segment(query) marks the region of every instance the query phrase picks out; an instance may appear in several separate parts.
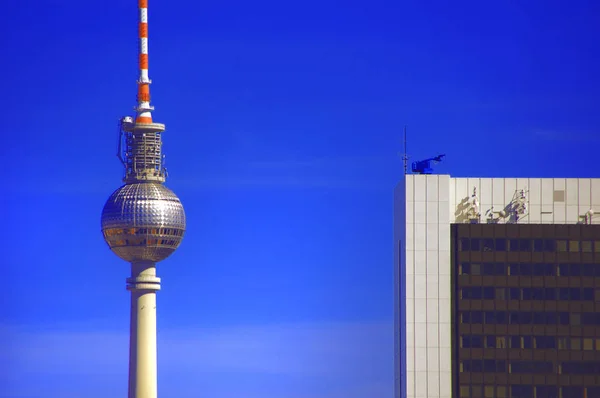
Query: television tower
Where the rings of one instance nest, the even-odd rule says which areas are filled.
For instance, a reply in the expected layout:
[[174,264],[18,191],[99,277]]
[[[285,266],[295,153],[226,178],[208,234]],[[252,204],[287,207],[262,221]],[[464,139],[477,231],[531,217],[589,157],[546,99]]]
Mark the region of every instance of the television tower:
[[101,227],[104,238],[111,250],[122,259],[131,263],[131,277],[126,279],[127,287],[131,294],[129,369],[129,387],[128,398],[157,398],[156,298],[156,291],[160,289],[160,279],[156,275],[156,263],[165,259],[175,251],[182,241],[186,226],[184,209],[178,197],[163,185],[167,175],[163,163],[161,134],[165,131],[165,125],[153,122],[152,115],[153,108],[150,104],[150,80],[148,74],[148,0],[139,0],[139,72],[136,113],[135,118],[127,116],[120,119],[118,156],[124,167],[123,185],[111,194],[102,211]]

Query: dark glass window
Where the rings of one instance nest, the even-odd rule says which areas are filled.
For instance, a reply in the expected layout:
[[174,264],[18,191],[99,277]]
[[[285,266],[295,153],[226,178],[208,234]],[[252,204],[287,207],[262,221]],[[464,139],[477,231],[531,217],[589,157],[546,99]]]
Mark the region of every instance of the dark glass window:
[[527,349],[531,349],[534,348],[533,345],[533,340],[532,336],[524,336],[523,339],[523,348]]
[[511,300],[520,300],[521,298],[520,289],[518,288],[509,288],[509,296]]
[[[485,347],[488,348],[496,348],[496,336],[486,336],[485,339]],[[487,324],[487,319],[486,322]]]
[[560,288],[559,291],[559,299],[562,300],[569,300],[569,289],[567,288]]
[[534,386],[526,385],[512,385],[510,386],[511,394],[511,398],[534,398],[533,387]]
[[554,325],[557,323],[558,317],[557,313],[555,312],[547,312],[549,313],[545,313],[546,320],[546,324],[550,325]]
[[544,300],[545,298],[544,292],[544,288],[532,288],[532,294],[531,299],[534,300]]
[[518,263],[513,263],[509,265],[510,275],[512,276],[516,276],[520,275],[520,267]]
[[471,314],[471,323],[474,324],[482,324],[483,322],[483,313],[479,311],[472,311]]
[[495,240],[495,250],[498,251],[506,251],[507,247],[507,243],[506,239],[503,239],[499,238]]
[[494,251],[494,240],[490,238],[484,238],[486,239],[482,239],[482,250],[485,252],[490,252]]
[[525,300],[531,300],[532,298],[532,288],[523,288],[522,291],[522,299]]
[[495,266],[495,275],[506,275],[506,265],[503,263],[496,263]]
[[480,239],[476,238],[471,238],[470,245],[471,252],[472,251],[479,251],[481,250]]
[[461,315],[462,323],[467,324],[471,323],[471,321],[470,312],[466,311],[464,312],[462,312]]
[[524,252],[530,252],[531,250],[531,240],[527,239],[519,239],[519,251]]
[[493,311],[486,311],[485,314],[485,323],[488,324],[495,324],[496,322],[496,313]]
[[546,318],[546,313],[542,312],[534,312],[533,315],[533,323],[539,325],[541,325],[546,324],[547,316]]
[[554,288],[545,288],[544,296],[546,300],[555,300],[556,298],[556,289]]
[[594,289],[592,288],[585,288],[584,287],[582,296],[583,300],[594,300]]
[[[561,398],[582,398],[583,396],[583,387],[577,386],[563,386],[562,389],[562,393]],[[591,398],[593,396],[587,395]]]
[[582,270],[581,264],[570,264],[569,271],[570,276],[581,276]]
[[531,264],[523,263],[525,264],[520,264],[520,275],[524,276],[528,276],[532,275],[533,271],[533,267],[532,264]]
[[569,243],[565,240],[557,240],[556,243],[556,250],[559,252],[567,252],[568,244]]
[[521,347],[521,338],[518,336],[509,336],[510,349],[511,348],[516,349],[520,349]]
[[568,264],[559,264],[558,268],[559,270],[559,275],[562,276],[569,276],[569,268]]
[[536,395],[537,397],[550,398],[559,398],[559,392],[558,387],[554,386],[537,386],[535,387],[536,391]]
[[482,274],[485,275],[495,275],[495,264],[493,263],[484,263],[482,266]]
[[509,250],[514,252],[515,251],[519,251],[519,240],[517,239],[510,239],[509,242]]
[[472,348],[483,348],[483,337],[479,335],[473,335],[471,339],[471,344]]
[[[502,288],[496,288],[495,291],[495,296],[496,300],[506,300],[506,288]],[[592,291],[592,298],[593,296],[593,289]]]
[[564,325],[568,325],[569,323],[569,313],[565,312],[560,312],[558,315],[559,324]]
[[483,361],[483,372],[490,373],[496,372],[496,361],[491,359],[486,359],[484,360]]
[[543,252],[544,250],[544,241],[541,239],[535,239],[533,242],[533,247],[535,252]]
[[483,297],[483,299],[494,299],[494,288],[492,287],[483,287],[483,293],[482,291]]
[[461,274],[465,275],[469,275],[471,272],[470,267],[470,263],[462,263],[461,268]]
[[581,290],[578,288],[570,288],[569,291],[569,299],[572,300],[581,300]]
[[507,316],[505,311],[497,311],[496,314],[496,320],[497,324],[506,324],[507,322]]
[[461,238],[460,241],[460,251],[470,251],[470,239],[468,238]]
[[594,264],[585,264],[581,267],[583,268],[582,271],[583,276],[591,277],[594,276],[594,267],[595,269]]
[[545,239],[544,242],[544,250],[547,252],[552,252],[556,251],[556,243],[554,240],[550,239]]

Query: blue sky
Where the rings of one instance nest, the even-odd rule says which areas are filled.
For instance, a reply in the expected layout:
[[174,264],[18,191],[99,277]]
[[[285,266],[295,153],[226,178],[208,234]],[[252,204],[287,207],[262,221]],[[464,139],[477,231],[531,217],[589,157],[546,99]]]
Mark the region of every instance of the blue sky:
[[[511,176],[598,177],[600,169],[595,159],[599,144],[600,56],[598,52],[600,3],[591,1],[419,2],[266,2],[210,2],[150,0],[150,69],[155,121],[167,123],[164,144],[170,175],[167,185],[181,197],[188,215],[188,230],[181,248],[157,269],[163,281],[159,299],[159,394],[178,397],[391,398],[393,385],[392,298],[392,191],[401,176],[402,126],[407,123],[411,160],[447,153],[437,171],[458,176]],[[131,112],[136,95],[137,1],[111,0],[98,3],[52,0],[29,3],[7,0],[0,11],[2,146],[5,192],[2,196],[4,228],[0,229],[4,283],[0,321],[0,397],[95,398],[126,394],[129,295],[124,286],[129,267],[108,250],[100,234],[99,214],[110,193],[119,186],[122,173],[115,151],[118,118]]]

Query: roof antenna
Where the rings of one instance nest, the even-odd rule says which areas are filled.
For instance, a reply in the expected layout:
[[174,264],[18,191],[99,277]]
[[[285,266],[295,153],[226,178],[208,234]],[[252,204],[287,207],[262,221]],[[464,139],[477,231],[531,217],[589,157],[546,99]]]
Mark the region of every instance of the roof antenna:
[[408,173],[408,161],[409,157],[407,153],[407,127],[405,124],[404,129],[404,153],[402,159],[403,159],[404,169],[404,175],[407,175]]

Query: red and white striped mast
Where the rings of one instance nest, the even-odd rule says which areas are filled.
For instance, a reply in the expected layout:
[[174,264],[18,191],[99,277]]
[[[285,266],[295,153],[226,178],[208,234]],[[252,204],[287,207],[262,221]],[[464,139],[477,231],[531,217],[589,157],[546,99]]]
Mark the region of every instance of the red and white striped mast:
[[148,0],[139,0],[139,70],[138,89],[137,100],[138,104],[136,108],[137,115],[135,123],[152,124],[152,119],[151,113],[153,108],[150,104],[150,87],[151,81],[148,74]]

